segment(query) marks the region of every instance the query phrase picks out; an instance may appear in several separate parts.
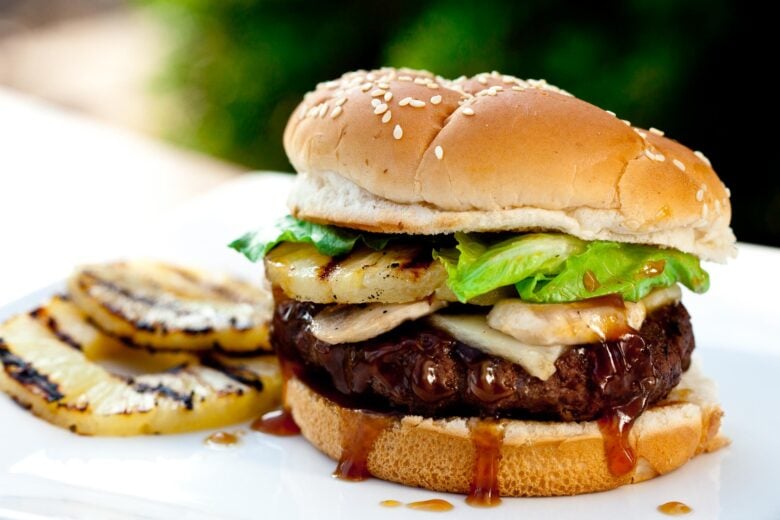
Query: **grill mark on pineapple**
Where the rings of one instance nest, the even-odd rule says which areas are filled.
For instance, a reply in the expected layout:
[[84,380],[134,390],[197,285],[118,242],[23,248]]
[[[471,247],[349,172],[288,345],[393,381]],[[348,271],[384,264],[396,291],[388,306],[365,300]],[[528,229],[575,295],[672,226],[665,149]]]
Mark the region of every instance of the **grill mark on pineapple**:
[[171,388],[160,383],[156,385],[152,385],[144,383],[137,383],[133,385],[133,389],[140,393],[154,393],[160,396],[162,396],[183,404],[187,410],[192,411],[194,408],[194,393],[187,394],[183,394]]
[[163,268],[175,273],[191,283],[195,286],[206,290],[229,301],[236,303],[246,303],[249,301],[239,293],[235,292],[229,287],[211,283],[198,277],[197,275],[179,267],[171,265],[164,265]]
[[[157,299],[139,295],[112,282],[98,277],[93,273],[85,270],[84,275],[92,279],[91,284],[83,280],[78,281],[79,288],[89,296],[91,286],[98,285],[117,295],[120,301],[120,305],[113,305],[102,298],[96,298],[100,306],[117,318],[125,322],[140,332],[148,332],[166,336],[173,332],[192,336],[213,334],[215,330],[213,326],[176,328],[172,331],[163,323],[150,323],[142,319],[136,319],[128,315],[121,306],[121,296],[131,301],[145,305],[147,309],[162,308],[169,310],[180,316],[186,316],[190,311],[175,303],[164,303]],[[236,318],[232,317],[231,330],[238,333],[250,332],[254,328],[251,324],[244,327],[237,327]],[[247,303],[244,301],[236,301],[240,303]]]
[[344,257],[335,257],[331,259],[328,263],[318,268],[318,278],[323,281],[328,280],[335,269],[337,268]]
[[39,307],[30,312],[29,315],[33,318],[43,323],[48,328],[50,332],[62,342],[79,351],[83,351],[83,346],[71,336],[61,330],[57,321],[52,316],[48,315],[48,312],[45,308]]
[[0,337],[0,364],[1,362],[7,375],[23,386],[27,388],[33,393],[42,397],[49,403],[53,403],[62,400],[65,396],[61,393],[58,385],[50,380],[47,375],[41,373],[30,363],[26,361],[22,358],[14,354],[6,347],[6,343]]
[[212,355],[206,355],[201,358],[201,363],[205,366],[220,372],[229,378],[237,382],[261,392],[264,387],[261,377],[250,370],[240,366],[232,366],[224,363]]
[[[117,335],[107,331],[101,330],[102,333],[119,341],[126,347],[136,350],[141,350],[152,354],[169,353],[181,353],[196,354],[201,351],[185,348],[157,348],[149,344],[136,343],[130,336]],[[236,358],[249,358],[261,355],[267,355],[271,352],[268,348],[260,347],[253,350],[247,350],[235,351],[224,348],[218,341],[214,341],[211,346],[211,350]],[[87,320],[95,326],[98,327],[92,320]]]

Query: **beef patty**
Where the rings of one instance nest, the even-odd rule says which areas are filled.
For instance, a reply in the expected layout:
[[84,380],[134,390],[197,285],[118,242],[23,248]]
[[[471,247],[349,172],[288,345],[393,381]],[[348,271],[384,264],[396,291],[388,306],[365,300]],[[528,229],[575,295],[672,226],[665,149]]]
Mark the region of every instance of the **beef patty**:
[[277,302],[272,329],[272,342],[281,359],[292,366],[297,376],[317,391],[347,407],[432,417],[475,416],[575,421],[596,419],[628,405],[645,407],[664,398],[679,382],[682,372],[688,369],[694,342],[689,314],[682,304],[668,305],[649,314],[638,332],[614,341],[574,346],[555,361],[556,371],[546,382],[530,375],[520,366],[504,359],[488,355],[453,338],[422,320],[407,323],[376,338],[356,343],[332,345],[318,340],[310,331],[311,318],[324,306],[285,299]]

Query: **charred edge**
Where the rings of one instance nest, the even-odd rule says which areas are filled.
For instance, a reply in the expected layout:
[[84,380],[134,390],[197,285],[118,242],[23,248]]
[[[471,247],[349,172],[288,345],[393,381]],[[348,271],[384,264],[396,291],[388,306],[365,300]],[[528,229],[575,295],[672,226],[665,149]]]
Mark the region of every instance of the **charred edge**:
[[[105,334],[114,338],[120,342],[126,347],[131,349],[144,351],[152,354],[169,353],[183,353],[196,354],[206,349],[201,350],[181,348],[158,348],[148,344],[141,344],[136,342],[131,338],[127,336],[121,336],[113,334],[107,331],[103,331]],[[270,353],[270,349],[260,346],[252,350],[245,350],[235,351],[226,349],[220,343],[215,341],[212,345],[212,350],[228,355],[232,357],[243,358],[255,357],[259,355],[266,355]]]
[[61,393],[58,385],[50,380],[46,375],[39,372],[29,363],[12,353],[6,347],[4,341],[0,337],[0,363],[2,363],[5,371],[10,377],[29,389],[34,393],[43,397],[47,402],[51,403],[56,402],[64,398],[64,394]]
[[79,351],[83,351],[83,346],[71,336],[61,330],[58,323],[53,317],[49,316],[46,320],[46,325],[49,330],[62,342]]
[[214,328],[210,326],[200,328],[187,328],[181,329],[182,334],[193,336],[210,334],[214,332]]
[[32,404],[23,401],[19,398],[16,396],[11,395],[10,397],[15,404],[21,408],[26,411],[28,411],[32,410]]
[[39,321],[46,317],[44,324],[49,330],[54,335],[62,342],[72,347],[77,350],[81,351],[83,350],[82,345],[69,335],[61,331],[58,323],[53,317],[49,316],[45,308],[40,307],[29,312],[29,316]]
[[262,380],[258,375],[243,367],[239,366],[233,366],[225,364],[215,357],[207,354],[201,357],[201,362],[203,365],[218,371],[233,380],[261,392],[264,387]]
[[337,257],[332,259],[325,265],[320,267],[318,271],[318,276],[320,280],[327,280],[340,264],[342,257]]
[[186,394],[180,393],[169,387],[162,384],[161,383],[153,386],[145,383],[137,383],[133,385],[133,389],[141,393],[155,393],[161,396],[171,399],[184,405],[186,409],[190,411],[194,409],[194,393]]
[[405,262],[401,265],[401,269],[418,270],[423,270],[428,268],[433,262],[433,258],[430,249],[420,248],[411,259]]

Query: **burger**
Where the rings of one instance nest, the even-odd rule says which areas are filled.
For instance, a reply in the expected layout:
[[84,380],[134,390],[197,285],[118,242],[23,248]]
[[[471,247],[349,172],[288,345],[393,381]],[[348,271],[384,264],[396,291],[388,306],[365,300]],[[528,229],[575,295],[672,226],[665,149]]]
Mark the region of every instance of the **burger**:
[[494,72],[450,80],[419,70],[384,68],[379,70],[350,72],[307,93],[284,131],[284,147],[298,174],[289,199],[290,214],[271,227],[245,235],[230,245],[264,266],[276,298],[271,340],[287,375],[285,406],[307,440],[339,463],[335,475],[356,480],[369,476],[438,491],[467,494],[471,504],[494,504],[503,496],[551,496],[593,492],[645,480],[674,470],[699,453],[715,450],[727,442],[719,433],[721,411],[714,386],[691,359],[695,344],[689,313],[681,302],[682,288],[703,294],[710,284],[700,260],[724,261],[735,253],[728,191],[705,158],[654,129],[644,130],[541,80],[524,80]]

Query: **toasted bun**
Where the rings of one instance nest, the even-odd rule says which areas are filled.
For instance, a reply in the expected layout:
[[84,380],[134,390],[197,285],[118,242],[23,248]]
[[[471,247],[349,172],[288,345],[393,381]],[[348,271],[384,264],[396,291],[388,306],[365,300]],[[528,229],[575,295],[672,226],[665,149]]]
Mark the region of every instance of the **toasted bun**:
[[[719,432],[722,412],[718,404],[714,384],[692,367],[666,401],[645,412],[633,426],[629,440],[638,457],[638,463],[633,472],[622,477],[614,477],[608,469],[600,430],[595,422],[571,423],[503,420],[504,438],[499,466],[499,489],[502,496],[549,496],[578,494],[606,490],[630,483],[640,482],[674,470],[699,453],[713,451],[729,443]],[[476,451],[470,439],[466,419],[433,420],[417,416],[407,416],[377,438],[368,457],[368,470],[375,476],[382,479],[442,492],[468,493]],[[314,392],[298,379],[288,381],[287,402],[304,436],[319,449],[332,458],[339,459],[347,425],[354,422],[362,412],[343,408]]]
[[474,231],[553,229],[591,240],[598,239],[655,244],[680,249],[709,259],[722,260],[733,254],[734,237],[729,226],[731,210],[727,191],[705,157],[659,134],[634,128],[613,115],[541,81],[525,81],[495,73],[452,81],[421,71],[383,69],[378,71],[349,73],[310,92],[288,122],[283,142],[293,166],[301,173],[290,200],[291,212],[300,218],[372,231],[429,234]]

